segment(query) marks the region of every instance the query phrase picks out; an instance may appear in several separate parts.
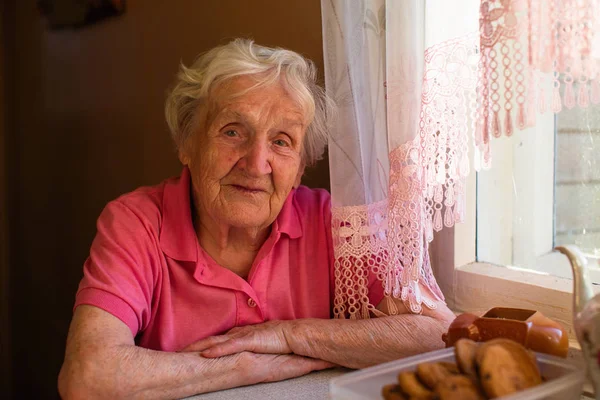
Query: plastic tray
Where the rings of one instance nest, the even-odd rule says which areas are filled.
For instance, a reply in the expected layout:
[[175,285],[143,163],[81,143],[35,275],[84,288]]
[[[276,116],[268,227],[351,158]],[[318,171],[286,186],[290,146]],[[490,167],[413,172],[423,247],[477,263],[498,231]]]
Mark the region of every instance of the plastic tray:
[[[330,381],[330,393],[332,399],[351,400],[382,399],[381,390],[384,385],[394,383],[399,372],[407,370],[415,370],[418,363],[443,361],[450,362],[455,362],[453,347],[444,349],[394,361],[346,374]],[[540,353],[536,353],[538,363],[542,376],[548,379],[545,383],[509,396],[502,397],[501,400],[536,400],[540,399],[565,400],[580,400],[585,374],[581,368],[564,359]]]

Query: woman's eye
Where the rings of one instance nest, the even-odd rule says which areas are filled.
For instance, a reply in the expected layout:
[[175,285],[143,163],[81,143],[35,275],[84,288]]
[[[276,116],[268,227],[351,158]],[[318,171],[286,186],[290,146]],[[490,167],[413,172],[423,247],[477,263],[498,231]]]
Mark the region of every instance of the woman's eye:
[[237,132],[234,130],[228,130],[224,132],[225,135],[229,137],[233,137],[237,136]]
[[274,144],[281,147],[287,147],[289,146],[287,142],[285,140],[281,139],[278,139],[274,141]]

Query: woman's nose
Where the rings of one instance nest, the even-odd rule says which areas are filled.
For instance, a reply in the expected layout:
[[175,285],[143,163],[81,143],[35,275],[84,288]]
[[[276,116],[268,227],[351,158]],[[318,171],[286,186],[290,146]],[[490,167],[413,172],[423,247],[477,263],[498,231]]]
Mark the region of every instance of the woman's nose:
[[253,140],[248,146],[245,154],[237,164],[242,168],[251,176],[258,177],[270,174],[272,172],[271,163],[271,156],[268,143],[258,140]]

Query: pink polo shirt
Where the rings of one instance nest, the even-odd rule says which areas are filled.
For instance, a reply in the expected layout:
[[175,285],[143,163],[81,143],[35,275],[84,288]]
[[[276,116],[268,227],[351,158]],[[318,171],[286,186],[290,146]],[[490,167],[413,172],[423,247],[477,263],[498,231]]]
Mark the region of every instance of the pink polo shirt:
[[[202,338],[225,333],[233,327],[259,323],[271,320],[285,320],[301,318],[331,318],[333,298],[333,253],[331,231],[330,195],[324,190],[301,186],[290,193],[272,227],[271,234],[261,248],[246,280],[216,263],[199,245],[192,222],[190,202],[190,172],[186,167],[180,177],[167,180],[157,186],[141,188],[109,203],[97,220],[97,231],[76,297],[75,307],[84,304],[96,306],[114,315],[128,325],[139,346],[164,351],[177,351]],[[383,296],[381,283],[371,276],[369,293],[371,304],[378,304]]]

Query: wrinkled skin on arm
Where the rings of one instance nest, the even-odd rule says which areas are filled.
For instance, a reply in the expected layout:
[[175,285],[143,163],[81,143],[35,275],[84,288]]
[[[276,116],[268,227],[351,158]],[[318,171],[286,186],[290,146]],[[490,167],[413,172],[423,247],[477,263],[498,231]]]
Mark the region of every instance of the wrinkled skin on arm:
[[[305,319],[290,321],[271,321],[261,324],[235,328],[223,335],[206,338],[188,346],[204,356],[211,358],[232,355],[244,351],[271,354],[295,354],[319,359],[350,368],[361,368],[404,357],[434,350],[444,347],[441,337],[455,316],[443,302],[438,302],[435,310],[424,309],[422,315],[411,315],[401,301],[395,300],[401,314],[365,320],[335,320]],[[389,314],[384,301],[376,307],[382,313]]]
[[177,353],[155,351],[135,346],[131,332],[125,324],[107,312],[92,306],[80,306],[76,309],[69,332],[65,358],[58,380],[59,394],[65,399],[126,398],[181,398],[201,393],[264,382],[276,381],[300,376],[312,371],[332,367],[331,363],[296,355],[258,354],[244,351],[217,359],[208,359],[191,350]]

